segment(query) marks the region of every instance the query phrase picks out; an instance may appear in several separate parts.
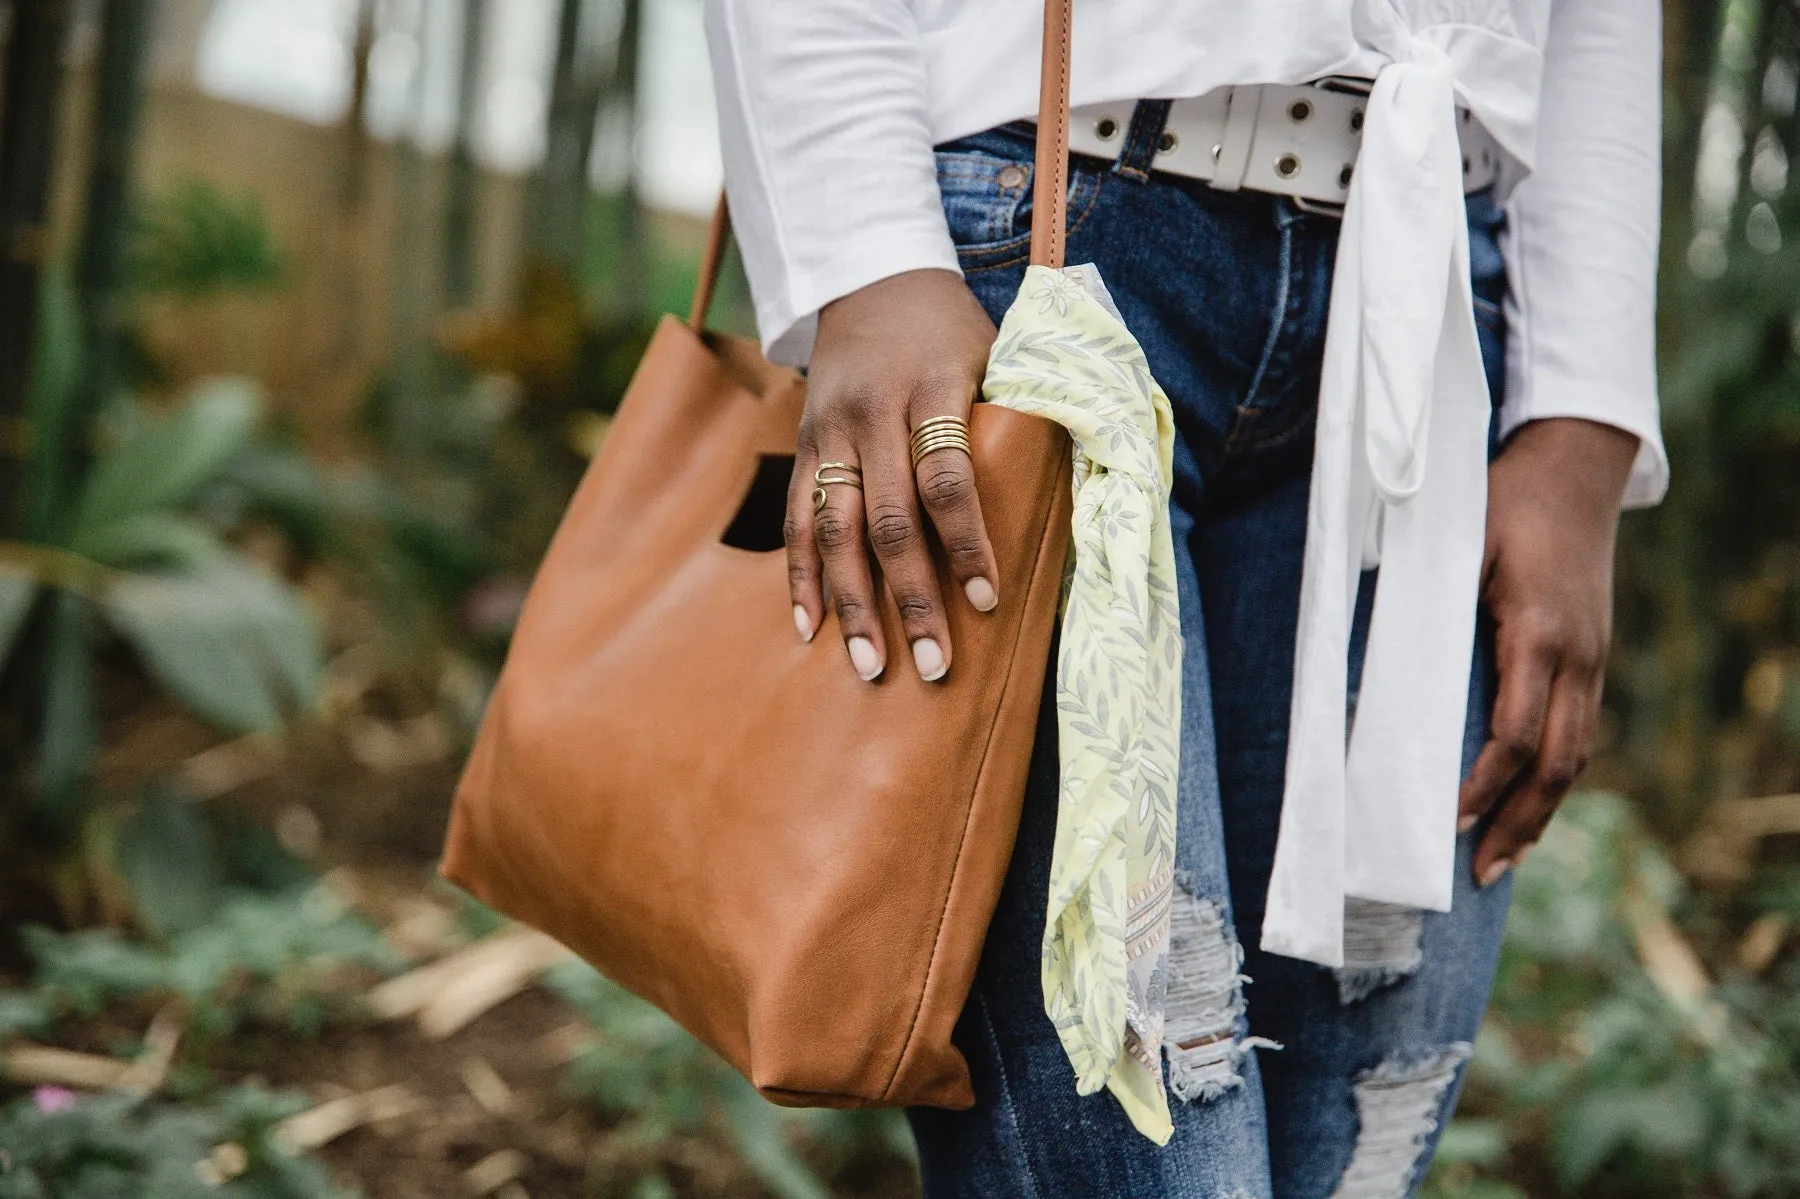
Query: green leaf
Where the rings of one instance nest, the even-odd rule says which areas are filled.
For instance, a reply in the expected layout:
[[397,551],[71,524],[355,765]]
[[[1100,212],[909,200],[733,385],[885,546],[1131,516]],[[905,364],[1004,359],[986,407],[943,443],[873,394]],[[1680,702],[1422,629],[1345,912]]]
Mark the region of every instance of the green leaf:
[[226,731],[240,733],[279,728],[288,709],[310,707],[315,703],[323,650],[317,625],[293,588],[266,575],[242,556],[226,551],[188,572],[127,575],[110,585],[101,603],[110,622],[135,648],[151,672],[197,714]]
[[52,597],[46,651],[47,679],[41,729],[40,783],[36,806],[55,821],[67,818],[80,800],[97,754],[99,733],[93,672],[95,626],[91,602],[72,593],[59,591]]
[[66,271],[54,264],[45,270],[40,288],[28,401],[29,442],[27,491],[30,507],[27,532],[34,541],[49,538],[52,524],[66,509],[67,497],[73,493],[76,481],[64,475],[70,460],[65,448],[70,440],[81,365],[81,323],[79,307]]
[[204,181],[187,180],[145,200],[134,243],[130,275],[135,286],[147,292],[196,297],[227,290],[264,288],[280,283],[283,272],[281,255],[254,192],[228,196]]
[[51,1023],[54,1014],[51,1005],[43,995],[30,992],[0,992],[0,1044],[16,1036],[41,1036]]
[[21,931],[21,939],[36,964],[33,981],[36,991],[49,1002],[66,1002],[85,1014],[95,1012],[113,997],[161,991],[169,986],[169,972],[163,957],[145,947],[124,941],[115,930],[95,928],[62,935],[40,926],[28,926]]
[[37,582],[31,574],[8,567],[0,567],[0,667],[4,666],[16,641],[31,611],[38,592]]
[[143,424],[95,462],[79,504],[69,544],[85,544],[100,536],[107,525],[144,512],[181,505],[218,475],[230,459],[247,445],[260,415],[260,395],[254,382],[223,377],[199,385],[182,408],[168,418]]
[[107,524],[95,530],[82,530],[70,547],[72,551],[103,565],[124,569],[165,568],[196,568],[225,550],[224,544],[210,528],[196,520],[165,510],[139,513]]
[[133,817],[120,831],[117,848],[118,864],[131,893],[138,920],[153,934],[165,940],[201,926],[213,915],[222,898],[224,879],[212,831],[195,805],[163,788],[152,788]]
[[722,1096],[737,1144],[752,1172],[780,1199],[830,1199],[830,1192],[813,1171],[795,1152],[785,1139],[788,1123],[780,1110],[756,1093],[750,1085],[733,1075]]

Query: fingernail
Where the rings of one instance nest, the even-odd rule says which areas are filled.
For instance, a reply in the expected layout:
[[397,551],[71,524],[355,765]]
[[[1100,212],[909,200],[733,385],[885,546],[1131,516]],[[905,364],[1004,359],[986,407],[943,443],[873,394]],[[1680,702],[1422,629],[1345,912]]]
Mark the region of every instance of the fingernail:
[[915,665],[921,677],[926,681],[935,681],[943,677],[947,670],[947,663],[941,648],[935,640],[928,638],[922,638],[915,641],[912,646]]
[[1533,846],[1528,844],[1517,851],[1513,860],[1513,867],[1515,870],[1520,869],[1524,866]]
[[1502,878],[1512,866],[1510,859],[1500,858],[1491,863],[1480,879],[1480,885],[1484,888],[1492,886]]
[[1459,817],[1457,824],[1457,831],[1459,835],[1467,832],[1473,828],[1478,822],[1479,818],[1477,814],[1466,814]]
[[858,636],[850,638],[847,643],[848,651],[857,674],[865,681],[871,681],[882,673],[883,665],[870,639]]
[[793,609],[794,620],[797,631],[804,641],[810,642],[814,634],[814,630],[809,616],[805,608],[796,604]]
[[964,590],[971,604],[979,610],[985,612],[993,610],[997,604],[997,594],[992,584],[985,578],[977,577],[967,581]]

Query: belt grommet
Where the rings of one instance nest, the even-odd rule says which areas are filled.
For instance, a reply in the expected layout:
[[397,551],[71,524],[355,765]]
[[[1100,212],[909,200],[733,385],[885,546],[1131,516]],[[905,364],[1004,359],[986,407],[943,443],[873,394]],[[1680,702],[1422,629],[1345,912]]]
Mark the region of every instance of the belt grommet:
[[1111,116],[1106,116],[1099,119],[1095,125],[1095,134],[1103,141],[1107,141],[1117,136],[1119,129],[1119,122]]
[[1359,107],[1352,110],[1349,120],[1349,127],[1353,133],[1361,133],[1364,122],[1364,109]]
[[1339,182],[1340,188],[1347,190],[1351,182],[1353,174],[1353,167],[1347,163],[1341,170],[1339,176]]
[[1177,135],[1169,131],[1164,131],[1159,137],[1157,149],[1157,153],[1168,153],[1174,150],[1180,142]]
[[1281,155],[1276,161],[1274,167],[1276,174],[1283,179],[1291,179],[1301,170],[1301,160],[1297,155],[1290,153]]
[[1313,114],[1313,104],[1309,99],[1300,98],[1293,101],[1288,108],[1288,115],[1291,120],[1297,123],[1305,121]]

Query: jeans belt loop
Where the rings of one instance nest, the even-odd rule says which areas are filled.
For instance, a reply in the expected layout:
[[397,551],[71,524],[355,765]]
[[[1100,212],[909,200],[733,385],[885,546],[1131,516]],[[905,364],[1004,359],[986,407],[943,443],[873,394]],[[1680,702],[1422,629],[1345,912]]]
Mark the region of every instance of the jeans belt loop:
[[1226,191],[1238,191],[1243,186],[1258,126],[1265,88],[1258,86],[1228,88],[1225,96],[1226,112],[1223,135],[1210,151],[1214,164],[1214,174],[1210,182],[1213,187]]

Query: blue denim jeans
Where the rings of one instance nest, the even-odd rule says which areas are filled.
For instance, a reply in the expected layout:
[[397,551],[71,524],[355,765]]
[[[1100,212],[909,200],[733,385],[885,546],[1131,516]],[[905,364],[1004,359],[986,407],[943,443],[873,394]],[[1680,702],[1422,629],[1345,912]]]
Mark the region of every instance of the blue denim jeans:
[[[1173,405],[1177,430],[1172,514],[1185,652],[1178,848],[1177,944],[1191,994],[1169,993],[1169,1006],[1209,1015],[1222,1034],[1189,1049],[1193,1100],[1171,1099],[1175,1135],[1161,1148],[1134,1132],[1110,1094],[1081,1095],[1042,1004],[1039,964],[1058,790],[1055,705],[1045,701],[1015,855],[957,1036],[972,1068],[978,1103],[971,1111],[911,1110],[928,1199],[1325,1199],[1396,1199],[1416,1192],[1450,1111],[1487,1001],[1507,907],[1509,882],[1478,890],[1469,876],[1473,834],[1462,837],[1453,910],[1442,915],[1352,900],[1346,915],[1346,967],[1336,971],[1262,952],[1258,943],[1281,806],[1314,419],[1338,222],[1267,194],[1225,191],[1148,170],[1166,105],[1141,102],[1118,161],[1074,160],[1067,261],[1095,263]],[[937,170],[966,280],[997,322],[1014,297],[1027,261],[1033,130],[1014,124],[941,147]],[[1487,195],[1467,201],[1477,322],[1492,395],[1499,395],[1503,362],[1501,215]],[[1492,695],[1487,626],[1482,622],[1465,728],[1465,770],[1485,737]],[[1349,668],[1353,703],[1375,580],[1364,576]]]

